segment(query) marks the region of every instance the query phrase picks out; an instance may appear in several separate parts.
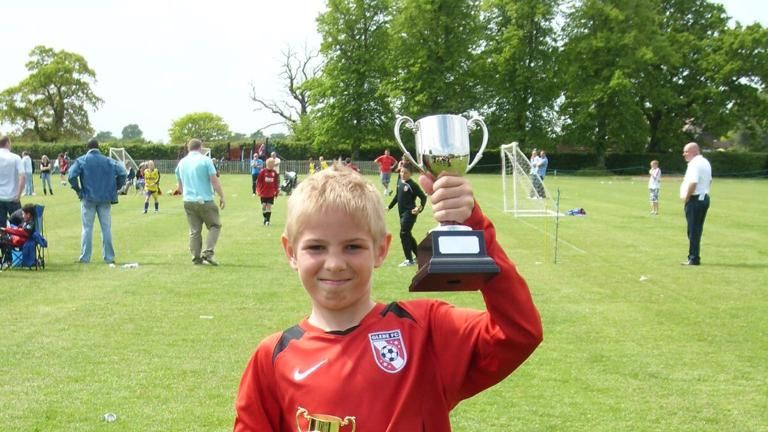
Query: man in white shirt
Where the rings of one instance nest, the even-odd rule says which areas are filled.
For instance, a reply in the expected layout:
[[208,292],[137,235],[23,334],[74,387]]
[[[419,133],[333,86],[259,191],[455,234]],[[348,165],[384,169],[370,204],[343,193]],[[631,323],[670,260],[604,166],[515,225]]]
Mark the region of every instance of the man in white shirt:
[[685,203],[684,209],[687,222],[687,232],[689,240],[689,249],[688,258],[682,265],[700,265],[700,244],[705,218],[710,205],[709,193],[712,180],[711,165],[700,153],[699,145],[692,141],[683,148],[683,156],[688,163],[685,175],[680,188],[680,197]]
[[7,219],[12,213],[21,208],[20,201],[20,197],[24,188],[25,179],[23,173],[23,165],[20,156],[11,152],[11,142],[9,137],[5,136],[0,136],[0,227],[5,227],[7,223]]

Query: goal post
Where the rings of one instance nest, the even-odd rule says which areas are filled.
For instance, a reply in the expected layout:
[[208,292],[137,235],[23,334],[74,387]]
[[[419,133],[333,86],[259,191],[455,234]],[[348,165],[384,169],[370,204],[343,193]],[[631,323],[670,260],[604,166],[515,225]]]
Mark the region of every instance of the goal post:
[[132,167],[138,173],[139,168],[135,161],[125,149],[126,148],[113,148],[109,147],[109,157],[118,161],[122,163],[126,169],[126,170],[130,170]]
[[529,158],[521,151],[517,142],[501,145],[501,157],[502,165],[501,169],[504,211],[518,217],[534,216],[541,217],[557,216],[557,208],[554,200],[543,181],[532,167]]

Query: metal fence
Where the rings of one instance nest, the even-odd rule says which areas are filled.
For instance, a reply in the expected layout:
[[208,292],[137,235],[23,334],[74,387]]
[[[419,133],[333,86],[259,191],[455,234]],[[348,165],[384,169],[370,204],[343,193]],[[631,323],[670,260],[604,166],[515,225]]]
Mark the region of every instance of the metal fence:
[[[251,174],[250,160],[244,160],[242,161],[217,161],[217,168],[220,173],[225,174]],[[281,160],[280,169],[282,173],[290,171],[296,172],[300,175],[304,175],[308,174],[309,168],[308,161],[304,160]],[[357,166],[362,174],[367,175],[374,175],[379,173],[378,165],[371,161],[352,161],[353,164]],[[174,173],[178,160],[154,160],[155,164],[158,170],[162,173]],[[142,161],[136,160],[137,164]]]

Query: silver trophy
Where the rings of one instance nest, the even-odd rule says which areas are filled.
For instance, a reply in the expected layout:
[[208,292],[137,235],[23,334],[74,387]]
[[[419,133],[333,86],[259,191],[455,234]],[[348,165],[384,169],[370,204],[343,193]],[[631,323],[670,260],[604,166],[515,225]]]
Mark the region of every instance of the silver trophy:
[[[469,119],[458,115],[441,114],[425,117],[415,122],[410,117],[398,116],[394,128],[395,137],[406,159],[412,163],[422,172],[428,172],[437,178],[445,172],[457,175],[463,175],[476,165],[481,158],[487,144],[488,136],[487,127],[481,118],[476,116]],[[461,291],[478,289],[484,280],[499,272],[498,265],[486,254],[483,233],[454,222],[445,222],[435,229],[418,245],[417,257],[419,269],[410,286],[410,291]],[[478,126],[484,131],[481,147],[470,164],[469,136],[471,131]],[[400,136],[400,130],[403,124],[412,130],[415,136],[416,160],[406,148]]]

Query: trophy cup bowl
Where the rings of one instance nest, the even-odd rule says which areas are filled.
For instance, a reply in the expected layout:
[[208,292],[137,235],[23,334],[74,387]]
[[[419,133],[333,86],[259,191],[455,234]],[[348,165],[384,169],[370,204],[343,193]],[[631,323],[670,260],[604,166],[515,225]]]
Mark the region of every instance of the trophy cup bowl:
[[348,416],[343,419],[335,416],[322,414],[310,414],[306,409],[299,407],[296,414],[296,422],[298,432],[303,432],[300,425],[300,416],[303,416],[307,422],[307,428],[306,432],[340,432],[341,427],[351,423],[351,432],[355,432],[356,426],[356,419],[352,416]]
[[[463,175],[478,163],[487,144],[488,136],[487,127],[481,118],[476,116],[469,119],[458,115],[439,114],[425,117],[415,122],[408,116],[398,116],[395,125],[395,137],[406,159],[412,163],[423,173],[429,172],[435,177],[448,173],[455,175]],[[473,290],[479,288],[483,281],[499,272],[498,266],[486,254],[483,233],[455,222],[442,222],[439,227],[433,229],[417,247],[417,258],[419,269],[410,286],[410,291],[456,291]],[[471,130],[478,126],[483,130],[482,144],[474,158],[470,163],[470,146],[469,137]],[[413,130],[415,137],[416,159],[405,147],[400,136],[400,130],[403,125]]]

